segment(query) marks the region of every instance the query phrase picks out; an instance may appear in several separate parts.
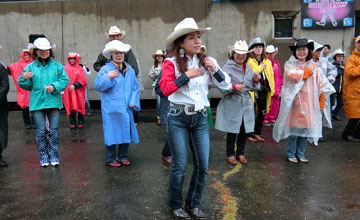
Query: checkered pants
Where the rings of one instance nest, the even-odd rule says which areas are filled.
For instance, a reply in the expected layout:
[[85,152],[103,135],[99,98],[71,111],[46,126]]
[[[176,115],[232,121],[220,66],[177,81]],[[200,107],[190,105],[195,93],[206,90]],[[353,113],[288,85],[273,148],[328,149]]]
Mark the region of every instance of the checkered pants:
[[36,140],[38,151],[40,158],[40,164],[51,162],[59,162],[58,146],[59,142],[59,136],[58,129],[50,128],[48,133],[46,129],[36,129]]

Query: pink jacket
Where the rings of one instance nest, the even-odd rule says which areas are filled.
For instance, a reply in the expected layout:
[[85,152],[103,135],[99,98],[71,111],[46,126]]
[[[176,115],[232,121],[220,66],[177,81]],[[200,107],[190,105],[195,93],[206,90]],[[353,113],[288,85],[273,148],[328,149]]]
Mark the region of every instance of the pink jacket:
[[274,74],[275,90],[275,94],[273,95],[280,95],[282,86],[283,84],[283,77],[281,71],[280,65],[277,59],[275,57],[274,60],[269,57],[267,57],[272,63],[273,70]]

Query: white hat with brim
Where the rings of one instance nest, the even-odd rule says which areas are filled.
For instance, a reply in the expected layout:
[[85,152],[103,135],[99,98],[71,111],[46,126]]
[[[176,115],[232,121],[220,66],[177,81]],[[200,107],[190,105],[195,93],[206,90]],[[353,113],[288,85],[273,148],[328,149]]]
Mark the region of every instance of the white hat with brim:
[[105,34],[109,40],[109,36],[112,35],[119,35],[120,33],[121,37],[121,41],[122,40],[126,37],[126,34],[124,30],[122,30],[116,26],[111,26],[108,33],[105,33]]
[[162,52],[164,51],[161,50],[157,50],[153,55],[152,53],[152,57],[155,59],[156,56],[165,56],[166,54]]
[[231,56],[233,55],[233,51],[234,52],[238,54],[246,54],[252,51],[253,50],[249,51],[248,48],[248,46],[245,40],[239,40],[238,42],[237,40],[233,46],[228,46],[230,50],[230,52],[229,50]]
[[105,45],[105,47],[102,52],[103,56],[107,58],[108,59],[110,59],[113,53],[116,52],[123,52],[125,53],[129,51],[130,49],[130,47],[126,44],[125,44],[118,40],[113,40],[111,41]]
[[313,42],[314,46],[314,50],[313,51],[315,52],[321,50],[319,51],[323,50],[324,47],[325,46],[311,39],[309,39],[308,42]]
[[340,49],[335,50],[333,54],[333,58],[332,56],[333,60],[335,60],[336,56],[339,55],[345,55],[345,51],[343,51],[343,50],[339,48]]
[[210,27],[199,29],[198,26],[193,18],[186,18],[176,25],[173,32],[167,37],[166,42],[166,48],[168,49],[172,49],[173,44],[176,39],[184,35],[194,32],[200,32],[200,36],[201,35],[212,29]]
[[278,49],[273,46],[275,45],[268,45],[265,50],[266,53],[273,53],[278,51]]
[[34,49],[43,50],[47,50],[56,48],[56,46],[53,42],[53,44],[50,44],[49,40],[46,38],[38,38],[33,42],[35,43],[29,43],[28,46],[29,51],[32,53]]

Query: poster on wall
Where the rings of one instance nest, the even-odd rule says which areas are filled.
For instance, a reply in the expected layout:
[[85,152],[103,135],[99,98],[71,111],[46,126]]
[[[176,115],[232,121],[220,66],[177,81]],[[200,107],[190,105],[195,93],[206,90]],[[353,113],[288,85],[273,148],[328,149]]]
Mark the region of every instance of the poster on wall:
[[303,29],[326,29],[343,28],[354,27],[354,0],[302,0],[301,16],[302,26]]

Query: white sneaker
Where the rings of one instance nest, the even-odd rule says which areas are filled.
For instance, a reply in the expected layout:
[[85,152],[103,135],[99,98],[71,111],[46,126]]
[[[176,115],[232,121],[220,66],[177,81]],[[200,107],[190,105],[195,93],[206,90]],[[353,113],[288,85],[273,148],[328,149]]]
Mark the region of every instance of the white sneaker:
[[47,161],[46,163],[42,163],[41,166],[44,167],[48,167],[49,165],[49,163]]
[[59,164],[59,162],[51,162],[51,166],[58,166]]

